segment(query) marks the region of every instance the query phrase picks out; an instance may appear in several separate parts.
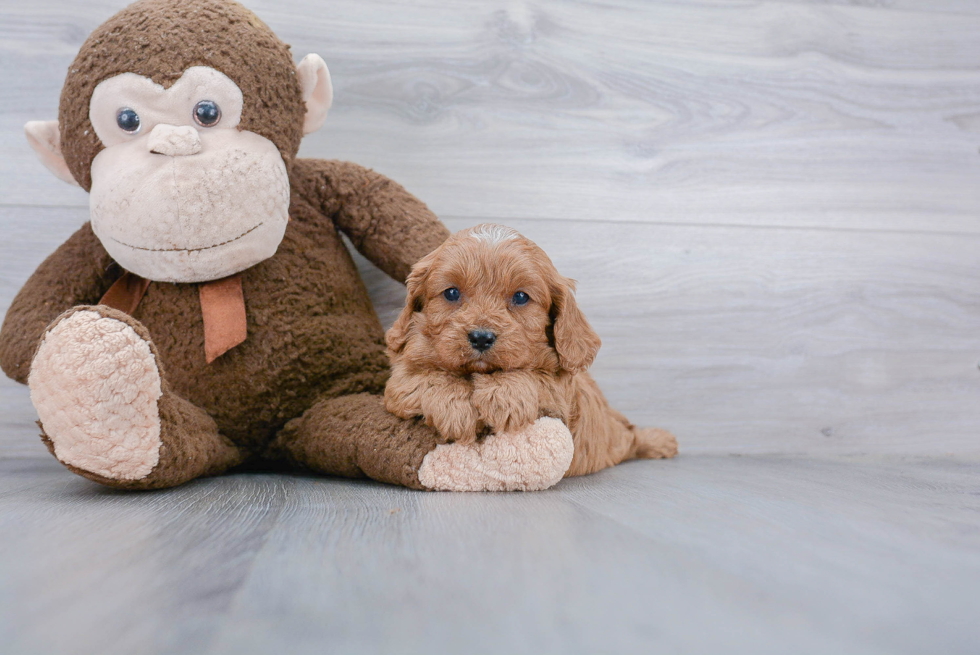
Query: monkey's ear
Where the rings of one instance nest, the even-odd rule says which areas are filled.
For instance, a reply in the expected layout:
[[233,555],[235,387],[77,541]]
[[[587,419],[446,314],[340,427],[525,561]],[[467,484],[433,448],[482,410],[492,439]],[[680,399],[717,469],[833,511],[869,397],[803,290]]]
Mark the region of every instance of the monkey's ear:
[[43,164],[58,178],[70,184],[79,186],[69,170],[60,147],[60,131],[58,121],[31,121],[25,124],[25,133],[29,143]]
[[297,75],[302,91],[302,98],[306,105],[306,111],[303,129],[304,134],[309,134],[319,129],[325,121],[328,111],[332,105],[333,93],[331,79],[326,63],[319,55],[311,53],[305,56],[297,67]]
[[424,303],[425,285],[435,255],[434,251],[415,264],[406,280],[407,294],[405,307],[386,334],[386,343],[389,349],[395,353],[401,352],[407,341],[414,313],[422,311]]
[[574,281],[564,277],[563,283],[552,289],[553,298],[551,310],[554,346],[559,358],[559,363],[562,368],[570,372],[578,372],[589,367],[595,358],[601,345],[601,340],[591,327],[584,315],[578,307],[573,294],[574,288]]

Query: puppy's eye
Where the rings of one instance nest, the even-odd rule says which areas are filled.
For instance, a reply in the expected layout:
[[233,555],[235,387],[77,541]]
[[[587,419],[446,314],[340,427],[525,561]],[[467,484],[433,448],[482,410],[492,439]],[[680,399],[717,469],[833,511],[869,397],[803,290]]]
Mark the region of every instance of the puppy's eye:
[[452,287],[447,289],[443,293],[443,295],[447,301],[452,302],[457,302],[460,298],[460,293],[458,288]]
[[130,108],[121,108],[116,115],[116,121],[119,128],[128,133],[135,134],[140,130],[141,124],[140,118],[136,111]]
[[528,303],[530,299],[527,293],[522,291],[518,291],[513,295],[512,302],[516,305],[524,305]]
[[203,100],[196,104],[193,111],[193,115],[196,122],[200,125],[206,127],[211,127],[219,122],[221,115],[220,109],[215,102],[208,100]]

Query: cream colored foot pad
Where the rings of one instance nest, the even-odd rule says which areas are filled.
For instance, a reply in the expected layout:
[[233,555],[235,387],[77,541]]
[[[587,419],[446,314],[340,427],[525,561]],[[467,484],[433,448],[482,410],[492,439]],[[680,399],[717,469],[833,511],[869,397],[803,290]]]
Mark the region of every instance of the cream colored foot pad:
[[492,435],[474,445],[445,444],[438,446],[425,457],[418,473],[420,482],[428,489],[454,491],[530,491],[547,489],[561,480],[571,463],[574,450],[572,436],[563,422],[553,418],[541,418],[531,426],[519,432]]
[[127,323],[102,316],[96,311],[84,310],[70,315],[47,332],[32,364],[28,382],[32,401],[39,415],[44,431],[53,443],[57,458],[66,464],[115,480],[134,480],[146,477],[159,462],[160,438],[160,422],[157,404],[161,394],[160,374],[149,346]]

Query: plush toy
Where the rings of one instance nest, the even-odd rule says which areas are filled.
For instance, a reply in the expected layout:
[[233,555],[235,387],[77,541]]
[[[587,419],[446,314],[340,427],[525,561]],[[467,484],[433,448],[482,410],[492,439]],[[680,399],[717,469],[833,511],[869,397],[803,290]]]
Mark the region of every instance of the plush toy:
[[545,418],[519,432],[497,434],[477,444],[448,444],[420,419],[400,419],[384,411],[382,395],[388,375],[383,331],[340,233],[386,273],[403,282],[414,263],[443,242],[449,232],[421,202],[384,176],[350,163],[295,158],[302,136],[321,127],[333,99],[330,78],[322,58],[310,54],[295,66],[288,48],[252,12],[228,0],[143,0],[119,12],[89,36],[70,68],[62,93],[58,121],[28,123],[28,139],[50,171],[90,192],[91,219],[36,270],[8,309],[0,335],[0,365],[11,378],[29,385],[44,440],[53,455],[73,472],[109,486],[133,489],[165,488],[248,463],[271,462],[320,473],[375,479],[414,488],[537,489],[556,483],[571,461],[571,435],[560,421]]

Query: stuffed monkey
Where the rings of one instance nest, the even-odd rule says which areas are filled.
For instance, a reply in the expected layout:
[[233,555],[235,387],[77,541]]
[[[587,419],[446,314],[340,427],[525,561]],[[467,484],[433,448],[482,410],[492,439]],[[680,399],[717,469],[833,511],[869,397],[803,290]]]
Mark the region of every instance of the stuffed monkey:
[[42,263],[12,302],[0,332],[0,364],[9,377],[29,385],[44,441],[54,456],[73,472],[111,487],[138,489],[169,487],[245,464],[267,462],[325,474],[369,478],[419,489],[543,489],[561,478],[571,458],[571,436],[559,421],[544,418],[520,434],[494,435],[478,445],[445,444],[430,425],[388,415],[381,399],[388,373],[383,331],[341,234],[388,275],[403,282],[415,262],[439,245],[449,233],[423,203],[383,176],[352,163],[295,158],[302,136],[322,126],[332,101],[331,79],[322,58],[311,54],[295,65],[289,50],[252,12],[229,0],[142,0],[116,14],[89,36],[71,66],[62,92],[58,121],[28,123],[26,135],[45,165],[57,176],[90,192],[90,220]]

